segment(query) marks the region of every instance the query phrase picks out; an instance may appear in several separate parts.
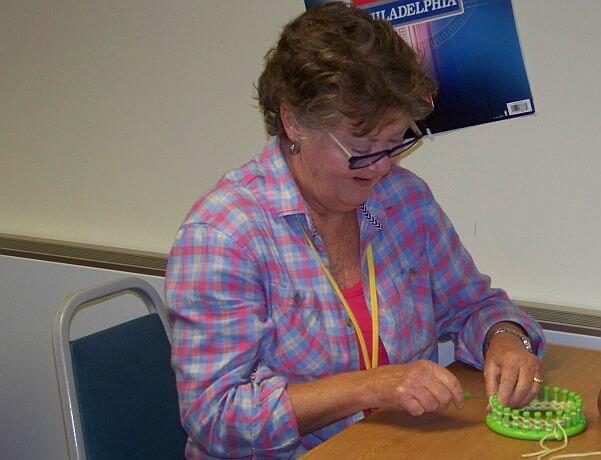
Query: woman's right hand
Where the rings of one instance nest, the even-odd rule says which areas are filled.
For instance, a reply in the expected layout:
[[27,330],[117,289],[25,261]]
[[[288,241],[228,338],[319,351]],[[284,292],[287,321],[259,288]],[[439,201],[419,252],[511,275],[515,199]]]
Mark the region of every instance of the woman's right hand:
[[427,360],[420,360],[415,362],[405,364],[387,365],[370,370],[370,392],[373,403],[372,407],[377,408],[394,407],[403,409],[415,416],[428,412],[443,411],[451,401],[459,409],[463,408],[464,392],[458,378],[447,369]]

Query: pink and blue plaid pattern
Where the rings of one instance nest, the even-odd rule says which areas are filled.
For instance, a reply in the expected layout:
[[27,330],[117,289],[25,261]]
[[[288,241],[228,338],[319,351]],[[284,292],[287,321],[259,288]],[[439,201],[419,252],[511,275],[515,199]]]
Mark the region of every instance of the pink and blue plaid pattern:
[[[298,226],[296,215],[310,229],[306,208],[275,139],[271,140],[259,157],[227,175],[194,206],[179,231],[169,259],[166,281],[166,297],[174,327],[172,363],[176,372],[183,425],[190,436],[185,454],[190,458],[231,458],[296,457],[363,417],[362,412],[301,437],[285,387],[289,383],[321,378],[336,373],[359,369],[359,353],[352,325]],[[481,369],[483,363],[482,346],[487,330],[498,321],[513,321],[524,326],[540,355],[546,346],[539,325],[513,305],[502,290],[490,288],[490,278],[480,273],[424,181],[397,165],[375,189],[371,198],[357,210],[360,223],[362,260],[366,246],[371,240],[374,253],[380,310],[380,335],[392,364],[424,359],[437,360],[437,338],[449,333],[456,342],[456,358]],[[327,260],[323,243],[317,234],[315,244],[322,257]],[[364,266],[364,289],[368,272]]]

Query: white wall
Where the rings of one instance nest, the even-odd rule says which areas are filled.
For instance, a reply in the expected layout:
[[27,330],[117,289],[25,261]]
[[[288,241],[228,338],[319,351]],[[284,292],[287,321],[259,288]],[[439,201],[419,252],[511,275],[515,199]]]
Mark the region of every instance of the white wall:
[[261,70],[264,52],[272,45],[282,25],[305,9],[302,0],[195,0],[168,2],[161,0],[52,1],[36,0],[3,0],[0,4],[0,161],[0,232],[29,235],[167,253],[182,218],[198,196],[216,182],[226,169],[231,169],[254,155],[265,140],[262,122],[254,105],[253,84]]
[[558,0],[513,0],[524,56],[537,111],[536,115],[471,128],[440,136],[431,144],[408,159],[406,164],[425,178],[449,215],[481,270],[492,275],[496,285],[506,288],[511,297],[556,304],[601,309],[601,245],[598,238],[601,233],[601,157],[599,150],[601,135],[598,112],[601,102],[601,61],[594,53],[601,45],[601,3],[597,0],[562,1]]
[[[196,197],[208,189],[224,172],[255,155],[265,139],[252,94],[265,51],[275,40],[280,26],[305,9],[302,0],[214,0],[165,2],[158,0],[86,2],[59,0],[54,2],[5,0],[0,3],[0,205],[0,232],[20,234],[161,252],[167,252],[180,221]],[[537,115],[467,129],[438,137],[407,160],[406,164],[430,183],[480,267],[515,298],[601,309],[599,278],[601,208],[598,204],[601,132],[599,122],[601,63],[596,54],[601,42],[601,1],[513,0],[527,68],[537,109]]]
[[[38,459],[59,460],[68,458],[66,441],[52,351],[52,329],[53,319],[58,308],[71,293],[131,274],[47,262],[0,256],[0,370],[0,457],[4,460]],[[140,300],[132,295],[125,295],[80,313],[75,318],[72,327],[72,339],[145,314],[146,310]],[[163,278],[140,275],[162,294]]]

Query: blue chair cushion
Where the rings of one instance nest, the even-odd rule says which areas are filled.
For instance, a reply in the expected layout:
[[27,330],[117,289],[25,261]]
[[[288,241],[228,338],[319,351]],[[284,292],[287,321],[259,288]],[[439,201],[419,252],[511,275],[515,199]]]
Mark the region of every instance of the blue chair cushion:
[[184,459],[186,436],[180,424],[175,377],[170,365],[170,345],[159,316],[155,313],[129,321],[71,342],[72,362],[87,455],[89,460],[104,459]]

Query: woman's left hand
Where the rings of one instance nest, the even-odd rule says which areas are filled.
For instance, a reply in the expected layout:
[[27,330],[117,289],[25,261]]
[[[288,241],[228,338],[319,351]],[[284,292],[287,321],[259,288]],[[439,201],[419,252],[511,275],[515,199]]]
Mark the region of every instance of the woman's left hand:
[[536,355],[526,350],[524,345],[518,337],[510,333],[502,333],[491,337],[485,357],[484,376],[487,396],[498,393],[498,398],[502,405],[513,407],[522,407],[530,402],[540,391],[544,373],[541,362]]

